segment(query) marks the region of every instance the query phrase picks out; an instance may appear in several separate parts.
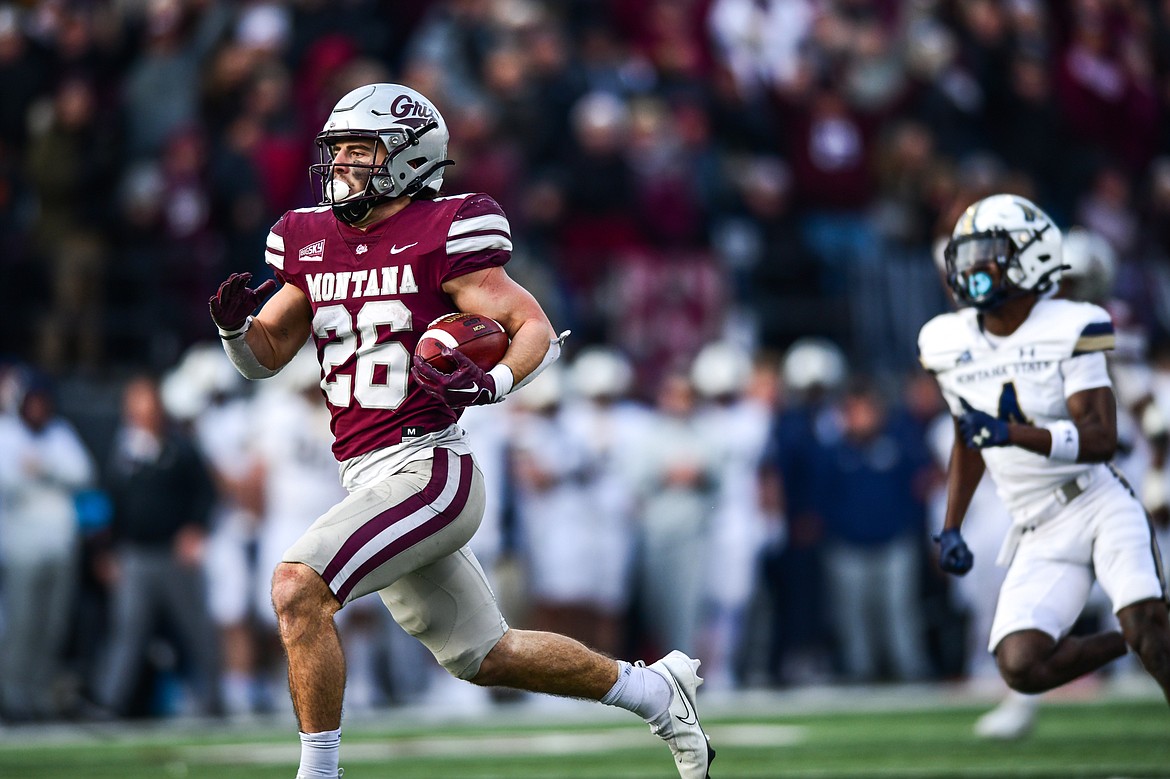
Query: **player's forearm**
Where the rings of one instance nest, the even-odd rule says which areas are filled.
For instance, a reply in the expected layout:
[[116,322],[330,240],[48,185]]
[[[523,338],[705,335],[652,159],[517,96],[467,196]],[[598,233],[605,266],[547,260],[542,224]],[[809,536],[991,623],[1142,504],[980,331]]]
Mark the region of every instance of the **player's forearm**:
[[[1116,452],[1117,444],[1116,429],[1091,417],[1086,419],[1065,423],[1075,426],[1077,441],[1077,448],[1075,462],[1084,463],[1106,462],[1112,459]],[[1014,423],[1009,425],[1010,444],[1049,458],[1053,454],[1054,436],[1061,436],[1060,429]]]
[[268,325],[259,319],[255,319],[243,337],[256,359],[263,367],[274,371],[282,367],[277,355],[277,350],[275,341]]
[[974,494],[984,474],[985,466],[981,453],[976,450],[972,450],[959,443],[952,450],[947,476],[947,502],[944,518],[943,530],[947,530],[960,528]]
[[539,367],[557,336],[547,320],[542,317],[527,320],[513,335],[507,351],[500,361],[511,370],[515,383],[519,384]]

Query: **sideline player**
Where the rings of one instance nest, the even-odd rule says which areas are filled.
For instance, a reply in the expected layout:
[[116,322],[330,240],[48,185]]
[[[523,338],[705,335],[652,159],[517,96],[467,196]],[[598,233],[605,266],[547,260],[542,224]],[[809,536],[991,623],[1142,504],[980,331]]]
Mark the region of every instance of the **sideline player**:
[[[484,512],[484,481],[457,421],[462,407],[498,402],[560,356],[560,341],[536,299],[503,271],[512,247],[507,219],[495,201],[484,193],[439,197],[449,138],[444,119],[425,96],[396,84],[372,84],[355,89],[338,101],[317,138],[322,161],[310,168],[322,180],[321,206],[290,211],[277,222],[267,240],[266,260],[284,283],[254,318],[250,315],[277,285],[272,279],[249,289],[249,274],[231,274],[210,301],[211,312],[232,362],[249,380],[270,377],[287,364],[311,334],[317,347],[346,498],[315,522],[286,553],[273,578],[273,600],[289,665],[289,684],[303,742],[299,777],[336,777],[345,667],[333,617],[350,600],[376,590],[398,623],[419,639],[451,674],[474,683],[597,700],[636,712],[669,744],[681,777],[703,779],[714,754],[694,712],[698,662],[676,651],[647,667],[608,658],[558,634],[510,629],[478,562],[467,546]],[[471,311],[500,321],[512,341],[500,364],[485,373],[457,351],[444,351],[458,366],[447,375],[411,358],[418,339],[430,321],[453,310]]]
[[[935,375],[955,419],[955,439],[950,458],[944,526],[938,537],[941,568],[959,576],[970,571],[974,559],[959,531],[970,500],[986,469],[1014,520],[998,562],[1008,566],[989,641],[1003,679],[1014,690],[1031,694],[1053,689],[1122,656],[1131,646],[1170,701],[1170,626],[1164,580],[1151,524],[1142,506],[1110,462],[1117,448],[1117,411],[1103,352],[1113,347],[1113,325],[1106,311],[1092,304],[1048,299],[1062,273],[1061,232],[1037,206],[1020,196],[995,195],[972,204],[958,220],[946,249],[947,281],[966,308],[934,318],[923,327],[919,337],[920,361]],[[1080,636],[1069,635],[1096,579],[1111,601],[1122,630]]]

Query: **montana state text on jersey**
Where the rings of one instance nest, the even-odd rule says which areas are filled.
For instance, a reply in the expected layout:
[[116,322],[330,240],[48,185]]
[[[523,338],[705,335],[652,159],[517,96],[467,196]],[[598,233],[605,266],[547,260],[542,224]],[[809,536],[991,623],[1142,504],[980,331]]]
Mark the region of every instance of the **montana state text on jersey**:
[[[1103,352],[1114,347],[1113,325],[1107,312],[1096,305],[1065,300],[1038,300],[1029,318],[1011,335],[997,338],[981,328],[977,309],[967,308],[935,317],[921,329],[918,346],[921,364],[935,375],[953,415],[963,414],[962,402],[1001,419],[1040,426],[1068,417],[1066,398],[1078,392],[1109,385]],[[1007,446],[980,450],[999,493],[1014,516],[1027,518],[1029,506],[1048,498],[1057,487],[1084,471],[1084,463],[1059,463],[1019,447]]]
[[324,375],[322,385],[330,409],[335,456],[342,461],[415,437],[443,430],[456,421],[458,413],[409,380],[411,358],[419,337],[432,320],[456,309],[454,303],[441,287],[446,280],[509,262],[512,246],[508,221],[499,205],[487,194],[465,194],[414,201],[410,206],[362,231],[337,220],[328,206],[288,211],[269,232],[265,257],[279,279],[303,291],[312,309],[312,334]]

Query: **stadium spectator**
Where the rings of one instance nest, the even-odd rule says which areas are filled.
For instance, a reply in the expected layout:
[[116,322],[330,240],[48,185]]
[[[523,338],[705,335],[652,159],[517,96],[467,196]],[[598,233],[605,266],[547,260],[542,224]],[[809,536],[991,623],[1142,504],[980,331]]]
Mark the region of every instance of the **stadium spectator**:
[[568,391],[566,378],[559,365],[544,372],[540,379],[518,394],[513,407],[511,457],[516,489],[515,500],[517,525],[529,600],[526,621],[535,629],[562,633],[609,655],[621,652],[619,627],[629,582],[623,574],[622,537],[618,517],[600,515],[590,489],[594,479],[587,441],[579,428],[571,427],[563,399]]
[[37,106],[29,145],[26,176],[38,200],[38,214],[32,226],[33,249],[52,297],[40,328],[39,364],[58,375],[71,366],[94,372],[104,363],[106,266],[108,249],[101,232],[111,215],[110,203],[119,149],[115,125],[99,105],[100,97],[91,83],[76,77],[62,81],[52,99]]
[[872,682],[888,676],[900,681],[923,681],[932,674],[926,654],[918,574],[922,569],[926,490],[929,483],[929,456],[916,428],[900,409],[892,409],[871,378],[856,375],[845,390],[839,404],[840,436],[826,447],[814,488],[826,493],[822,505],[825,539],[825,572],[830,611],[846,681]]
[[749,608],[759,584],[759,567],[762,550],[776,528],[777,517],[765,517],[760,492],[759,469],[775,400],[747,350],[731,342],[714,342],[702,348],[690,366],[690,380],[698,395],[697,425],[705,431],[706,440],[715,442],[716,458],[719,463],[716,498],[713,505],[700,643],[707,670],[706,684],[709,690],[730,690],[743,686],[741,649],[746,643]]
[[771,424],[761,464],[761,499],[765,512],[783,518],[783,533],[765,550],[762,571],[770,598],[769,633],[765,678],[769,683],[800,684],[826,680],[832,674],[830,638],[824,577],[823,495],[815,488],[826,449],[841,435],[834,403],[844,384],[848,368],[843,350],[829,339],[806,338],[795,341],[785,353],[781,369],[783,399]]
[[16,413],[0,415],[0,571],[3,577],[0,601],[4,621],[0,630],[0,719],[15,722],[61,716],[68,704],[65,700],[64,651],[75,607],[80,538],[75,496],[94,479],[94,466],[89,453],[71,424],[58,414],[54,391],[45,378],[28,372],[16,376]]
[[208,609],[203,556],[214,492],[211,476],[192,441],[175,429],[166,415],[156,379],[138,376],[127,383],[123,393],[122,419],[104,481],[114,507],[107,554],[100,564],[112,599],[106,658],[94,683],[98,704],[113,715],[179,713],[171,709],[154,710],[136,698],[148,643],[166,626],[174,633],[176,654],[183,659],[191,694],[191,711],[203,714],[222,713],[216,635]]
[[597,648],[616,656],[629,645],[631,638],[627,618],[634,584],[635,498],[630,459],[640,438],[649,434],[652,418],[643,404],[632,399],[633,373],[628,358],[617,349],[595,346],[583,350],[575,356],[568,370],[568,391],[563,414],[565,427],[584,450],[583,486],[586,499],[591,509],[589,521],[598,540],[600,553],[590,565],[603,570],[600,576],[606,579],[603,616]]
[[257,619],[271,608],[265,605],[262,612],[256,611],[255,587],[268,585],[272,570],[260,571],[256,554],[263,501],[260,471],[247,445],[253,434],[251,398],[246,394],[247,387],[218,344],[204,341],[189,348],[175,370],[163,379],[164,403],[177,391],[195,395],[193,407],[182,416],[168,403],[168,412],[178,421],[184,422],[213,479],[215,494],[203,561],[206,572],[208,609],[219,632],[222,694],[226,714],[248,714],[260,706],[263,698],[257,673],[258,653]]
[[636,440],[629,455],[637,500],[636,513],[638,563],[638,589],[642,616],[652,646],[681,646],[692,652],[698,643],[711,545],[712,506],[718,494],[720,471],[719,450],[709,431],[698,423],[695,392],[686,373],[670,373],[660,381],[649,429],[655,431]]

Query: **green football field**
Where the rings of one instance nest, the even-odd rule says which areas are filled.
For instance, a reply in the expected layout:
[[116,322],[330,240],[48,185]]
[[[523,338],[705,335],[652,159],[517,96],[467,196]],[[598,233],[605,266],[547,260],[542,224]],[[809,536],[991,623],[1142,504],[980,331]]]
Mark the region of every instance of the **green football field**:
[[[1170,709],[1156,696],[1087,696],[1088,700],[1057,699],[1045,702],[1037,728],[1028,739],[1011,743],[979,741],[972,735],[971,724],[988,705],[942,687],[885,689],[831,689],[812,696],[753,694],[701,703],[705,724],[719,753],[711,772],[715,779],[735,777],[1097,777],[1104,778],[1170,777]],[[530,703],[498,705],[471,717],[402,708],[347,718],[342,751],[346,779],[569,777],[675,777],[667,748],[629,715],[573,701],[550,706]],[[248,724],[192,721],[139,724],[0,728],[0,776],[4,779],[136,779],[151,777],[293,779],[299,748],[291,722],[278,718]]]

